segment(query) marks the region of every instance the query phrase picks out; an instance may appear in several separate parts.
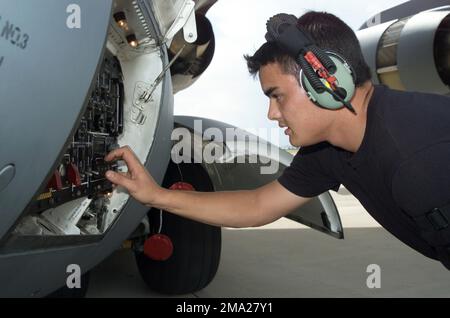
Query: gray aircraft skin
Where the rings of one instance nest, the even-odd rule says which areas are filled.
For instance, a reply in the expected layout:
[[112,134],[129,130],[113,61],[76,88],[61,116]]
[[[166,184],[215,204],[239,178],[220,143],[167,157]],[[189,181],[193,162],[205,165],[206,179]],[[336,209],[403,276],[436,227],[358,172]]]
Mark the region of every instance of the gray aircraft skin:
[[[129,145],[160,185],[170,172],[170,160],[174,143],[171,137],[174,128],[186,128],[193,141],[192,152],[195,158],[195,140],[200,140],[200,153],[211,141],[225,150],[221,162],[199,162],[207,177],[197,174],[195,182],[210,182],[214,191],[251,189],[276,179],[292,159],[292,155],[271,145],[269,153],[247,144],[263,142],[252,134],[239,130],[230,138],[224,131],[235,126],[203,118],[201,129],[196,126],[197,117],[173,116],[173,94],[190,86],[208,66],[214,54],[214,35],[205,14],[216,0],[179,1],[149,0],[76,0],[40,0],[40,6],[32,5],[32,0],[0,1],[0,143],[0,297],[43,297],[65,285],[74,264],[85,274],[128,240],[133,240],[136,253],[142,253],[143,243],[155,225],[148,208],[133,199],[121,188],[113,188],[104,178],[104,172],[109,169],[124,171],[123,163],[109,164],[102,160],[105,154],[118,146]],[[446,7],[435,12],[441,20],[431,25],[424,23],[427,17],[406,24],[408,42],[427,42],[423,54],[431,81],[425,84],[404,82],[404,68],[411,68],[408,63],[378,67],[379,40],[396,19],[380,22],[384,29],[378,25],[362,28],[358,33],[366,57],[373,68],[376,82],[400,84],[405,88],[448,94],[448,65],[435,67],[433,52],[441,50],[442,43],[436,50],[434,36],[448,20],[450,8]],[[343,230],[338,211],[328,191],[292,213],[288,217],[339,239],[343,239]],[[440,1],[419,1],[412,1],[405,16],[418,16],[421,11],[443,6]],[[207,134],[210,128],[217,128],[227,138],[213,141]],[[203,283],[184,290],[193,291],[204,286],[215,276],[216,265]],[[216,259],[220,258],[220,229],[216,229],[219,240],[212,248]],[[278,167],[274,173],[266,174],[260,172],[274,164]],[[406,49],[400,40],[399,53]],[[264,160],[248,161],[252,156]],[[177,271],[179,263],[170,269]],[[164,266],[164,261],[155,266]],[[388,16],[389,10],[381,14]]]

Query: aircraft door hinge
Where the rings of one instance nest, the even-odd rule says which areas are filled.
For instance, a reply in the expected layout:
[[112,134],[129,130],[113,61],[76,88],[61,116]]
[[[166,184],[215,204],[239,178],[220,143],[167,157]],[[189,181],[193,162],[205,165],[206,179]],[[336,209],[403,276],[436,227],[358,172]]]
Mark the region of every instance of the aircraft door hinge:
[[184,39],[189,43],[194,43],[197,39],[197,33],[195,13],[195,2],[192,0],[185,0],[178,14],[173,23],[166,33],[164,37],[164,42],[171,40],[179,30],[183,29]]

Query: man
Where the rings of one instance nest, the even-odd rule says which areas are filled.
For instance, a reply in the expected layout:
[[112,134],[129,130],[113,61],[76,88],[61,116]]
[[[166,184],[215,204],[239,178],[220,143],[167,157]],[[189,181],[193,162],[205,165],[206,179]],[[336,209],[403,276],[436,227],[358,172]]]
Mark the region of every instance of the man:
[[342,183],[363,205],[376,220],[400,240],[428,257],[440,260],[450,269],[448,246],[450,242],[449,224],[450,214],[444,207],[434,214],[427,215],[431,210],[450,205],[450,101],[448,97],[419,93],[409,93],[392,90],[384,86],[374,86],[370,80],[370,71],[363,58],[358,41],[353,31],[343,22],[333,15],[325,13],[309,12],[298,19],[298,23],[322,49],[331,50],[344,57],[352,67],[355,77],[356,89],[351,101],[355,113],[346,108],[331,110],[319,107],[309,99],[299,80],[299,64],[274,42],[267,42],[252,56],[246,56],[250,74],[258,74],[263,92],[270,98],[268,116],[270,120],[276,120],[288,136],[291,144],[302,147],[295,157],[290,167],[285,170],[279,179],[255,190],[247,191],[204,193],[166,190],[157,185],[129,148],[120,148],[107,155],[106,161],[124,158],[130,170],[126,176],[111,172],[106,175],[109,180],[128,189],[131,195],[142,203],[202,222],[218,226],[237,227],[259,226],[272,222],[305,203],[311,198],[331,189],[337,190]]

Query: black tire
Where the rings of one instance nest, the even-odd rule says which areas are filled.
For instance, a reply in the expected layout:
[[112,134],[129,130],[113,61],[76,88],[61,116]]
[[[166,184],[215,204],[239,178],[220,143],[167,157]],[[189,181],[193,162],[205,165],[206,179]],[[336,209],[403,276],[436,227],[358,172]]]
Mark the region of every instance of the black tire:
[[50,294],[45,297],[48,298],[84,298],[86,295],[88,289],[90,278],[90,272],[87,272],[81,276],[81,283],[80,281],[81,288],[76,288],[70,289],[66,286],[64,286]]
[[[220,260],[221,248],[221,228],[204,224],[183,218],[167,212],[163,212],[163,225],[161,233],[170,237],[174,247],[173,253],[170,258],[165,261],[155,261],[149,258],[142,253],[136,252],[137,265],[144,282],[155,292],[170,295],[178,295],[190,293],[203,289],[212,281],[217,271]],[[207,174],[199,164],[179,164],[183,178],[181,181],[180,172],[176,165],[171,162],[162,185],[167,188],[176,182],[183,181],[191,184],[198,191],[213,191],[213,187]],[[154,233],[159,229],[159,210],[151,209],[149,213],[150,223]]]

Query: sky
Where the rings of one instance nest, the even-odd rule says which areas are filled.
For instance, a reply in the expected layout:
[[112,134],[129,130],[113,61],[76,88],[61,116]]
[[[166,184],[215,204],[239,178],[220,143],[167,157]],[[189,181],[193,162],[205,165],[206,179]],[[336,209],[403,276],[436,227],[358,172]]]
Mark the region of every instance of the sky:
[[[272,138],[270,141],[282,147],[289,146],[288,138],[278,126],[276,122],[271,122],[267,117],[269,99],[263,94],[258,80],[249,75],[243,55],[248,54],[252,55],[265,41],[264,36],[266,31],[265,26],[267,19],[279,12],[288,13],[299,16],[308,11],[325,11],[336,15],[356,31],[368,19],[379,12],[406,1],[404,0],[379,0],[368,3],[362,1],[352,0],[327,1],[323,0],[220,0],[208,11],[207,15],[213,26],[216,42],[215,55],[209,67],[193,85],[175,95],[175,114],[210,118],[231,124],[240,128],[257,130],[263,128],[279,130],[279,138]],[[262,129],[261,137],[265,139],[270,135],[269,131],[266,136]]]

